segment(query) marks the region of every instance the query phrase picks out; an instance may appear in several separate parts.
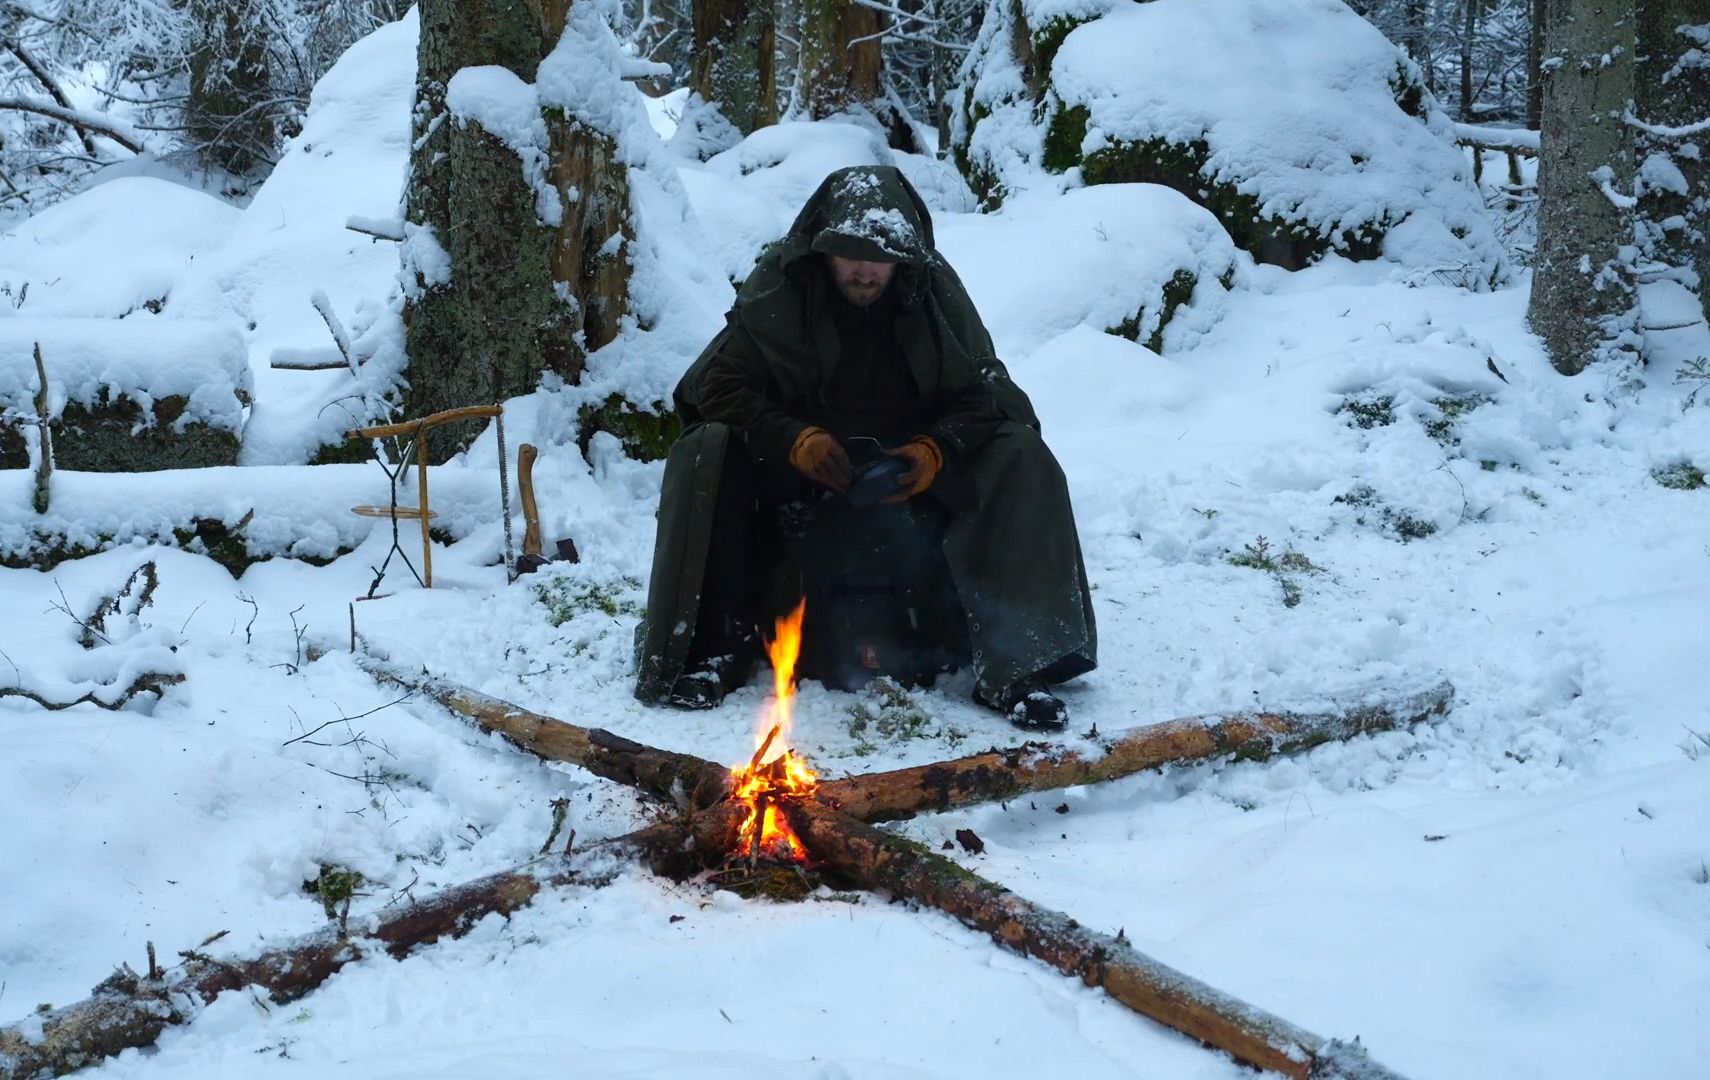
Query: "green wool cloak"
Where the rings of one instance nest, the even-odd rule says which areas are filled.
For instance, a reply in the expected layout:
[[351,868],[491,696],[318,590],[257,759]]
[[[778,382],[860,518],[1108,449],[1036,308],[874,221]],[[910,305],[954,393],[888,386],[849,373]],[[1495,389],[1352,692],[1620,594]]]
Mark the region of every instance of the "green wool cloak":
[[897,262],[895,337],[934,420],[925,430],[945,452],[948,464],[929,492],[953,512],[942,547],[966,615],[977,689],[988,702],[1005,703],[1031,676],[1058,682],[1096,667],[1096,628],[1064,474],[1039,436],[1039,423],[1025,394],[1011,381],[963,284],[934,246],[930,213],[910,183],[892,166],[858,166],[831,173],[809,200],[784,238],[768,247],[739,291],[725,327],[689,368],[674,391],[674,403],[685,428],[666,458],[647,610],[636,636],[637,698],[662,702],[686,664],[696,622],[717,493],[728,441],[740,437],[757,460],[782,465],[837,366],[840,347],[827,296],[832,287],[820,263],[823,254]]

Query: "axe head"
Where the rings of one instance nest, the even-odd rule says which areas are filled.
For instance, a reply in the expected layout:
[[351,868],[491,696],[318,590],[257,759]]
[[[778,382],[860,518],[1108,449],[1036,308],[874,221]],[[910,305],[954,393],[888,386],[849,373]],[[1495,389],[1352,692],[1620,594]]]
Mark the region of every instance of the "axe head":
[[540,554],[523,554],[518,556],[515,565],[515,572],[517,576],[533,573],[548,565],[550,561]]

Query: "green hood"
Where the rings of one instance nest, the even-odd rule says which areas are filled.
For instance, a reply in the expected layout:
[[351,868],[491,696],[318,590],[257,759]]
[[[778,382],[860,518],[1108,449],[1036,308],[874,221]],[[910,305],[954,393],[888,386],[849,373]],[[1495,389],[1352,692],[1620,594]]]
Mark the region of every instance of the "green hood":
[[[785,402],[816,396],[829,379],[839,358],[839,342],[827,300],[831,286],[821,260],[826,253],[900,263],[892,285],[899,303],[897,335],[922,396],[953,393],[979,380],[992,383],[1002,415],[1037,428],[1037,419],[1025,395],[1011,383],[999,362],[989,334],[959,277],[936,249],[930,211],[906,177],[896,167],[871,165],[840,169],[830,174],[810,197],[785,236],[765,249],[740,290],[728,320],[747,335],[763,358]],[[686,424],[700,419],[695,405],[701,363],[686,374],[675,398]]]

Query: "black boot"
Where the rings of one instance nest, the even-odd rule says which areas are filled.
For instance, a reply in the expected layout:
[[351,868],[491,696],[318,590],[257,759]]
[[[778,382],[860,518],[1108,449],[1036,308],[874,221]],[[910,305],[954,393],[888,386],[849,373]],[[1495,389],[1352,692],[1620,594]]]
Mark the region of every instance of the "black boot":
[[1015,685],[994,700],[977,692],[975,696],[977,702],[1005,715],[1015,725],[1024,729],[1053,731],[1065,729],[1068,721],[1068,707],[1062,700],[1052,693],[1037,679],[1029,679]]
[[728,692],[740,683],[735,680],[736,659],[728,655],[714,657],[692,664],[689,669],[675,681],[666,702],[677,708],[694,710],[714,708],[721,704]]

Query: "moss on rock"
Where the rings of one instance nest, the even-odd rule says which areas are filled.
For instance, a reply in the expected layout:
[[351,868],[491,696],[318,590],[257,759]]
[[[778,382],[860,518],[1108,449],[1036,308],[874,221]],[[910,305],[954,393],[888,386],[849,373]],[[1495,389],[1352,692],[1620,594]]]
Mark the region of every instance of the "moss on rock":
[[[341,547],[329,556],[283,555],[273,551],[253,552],[243,531],[246,520],[230,523],[212,518],[195,518],[185,524],[171,528],[169,535],[142,538],[151,542],[169,544],[187,552],[208,556],[238,579],[250,566],[275,558],[287,558],[317,566],[325,565],[354,549]],[[64,563],[137,542],[136,538],[119,539],[111,535],[99,535],[89,541],[71,539],[61,532],[33,530],[22,547],[0,553],[0,567],[48,571]]]
[[[1162,289],[1158,322],[1152,333],[1148,336],[1144,344],[1154,352],[1162,352],[1164,331],[1180,308],[1189,302],[1198,283],[1198,276],[1185,268],[1176,271]],[[1149,305],[1143,304],[1138,312],[1115,327],[1109,328],[1106,332],[1139,343],[1140,328],[1146,320]]]
[[594,434],[606,431],[619,439],[627,456],[640,461],[663,460],[681,431],[681,423],[674,412],[659,412],[637,406],[620,395],[610,395],[600,406],[584,405],[579,414],[579,448],[586,456]]
[[1386,226],[1384,222],[1369,222],[1337,234],[1327,235],[1263,210],[1260,201],[1234,184],[1212,178],[1205,173],[1211,150],[1203,138],[1183,143],[1160,138],[1111,144],[1083,157],[1060,153],[1078,123],[1084,136],[1085,121],[1067,116],[1083,106],[1073,106],[1052,117],[1048,131],[1061,131],[1055,144],[1059,153],[1047,156],[1046,166],[1058,172],[1079,164],[1087,184],[1152,183],[1170,187],[1215,214],[1235,242],[1258,261],[1298,270],[1334,250],[1353,260],[1377,258]]

